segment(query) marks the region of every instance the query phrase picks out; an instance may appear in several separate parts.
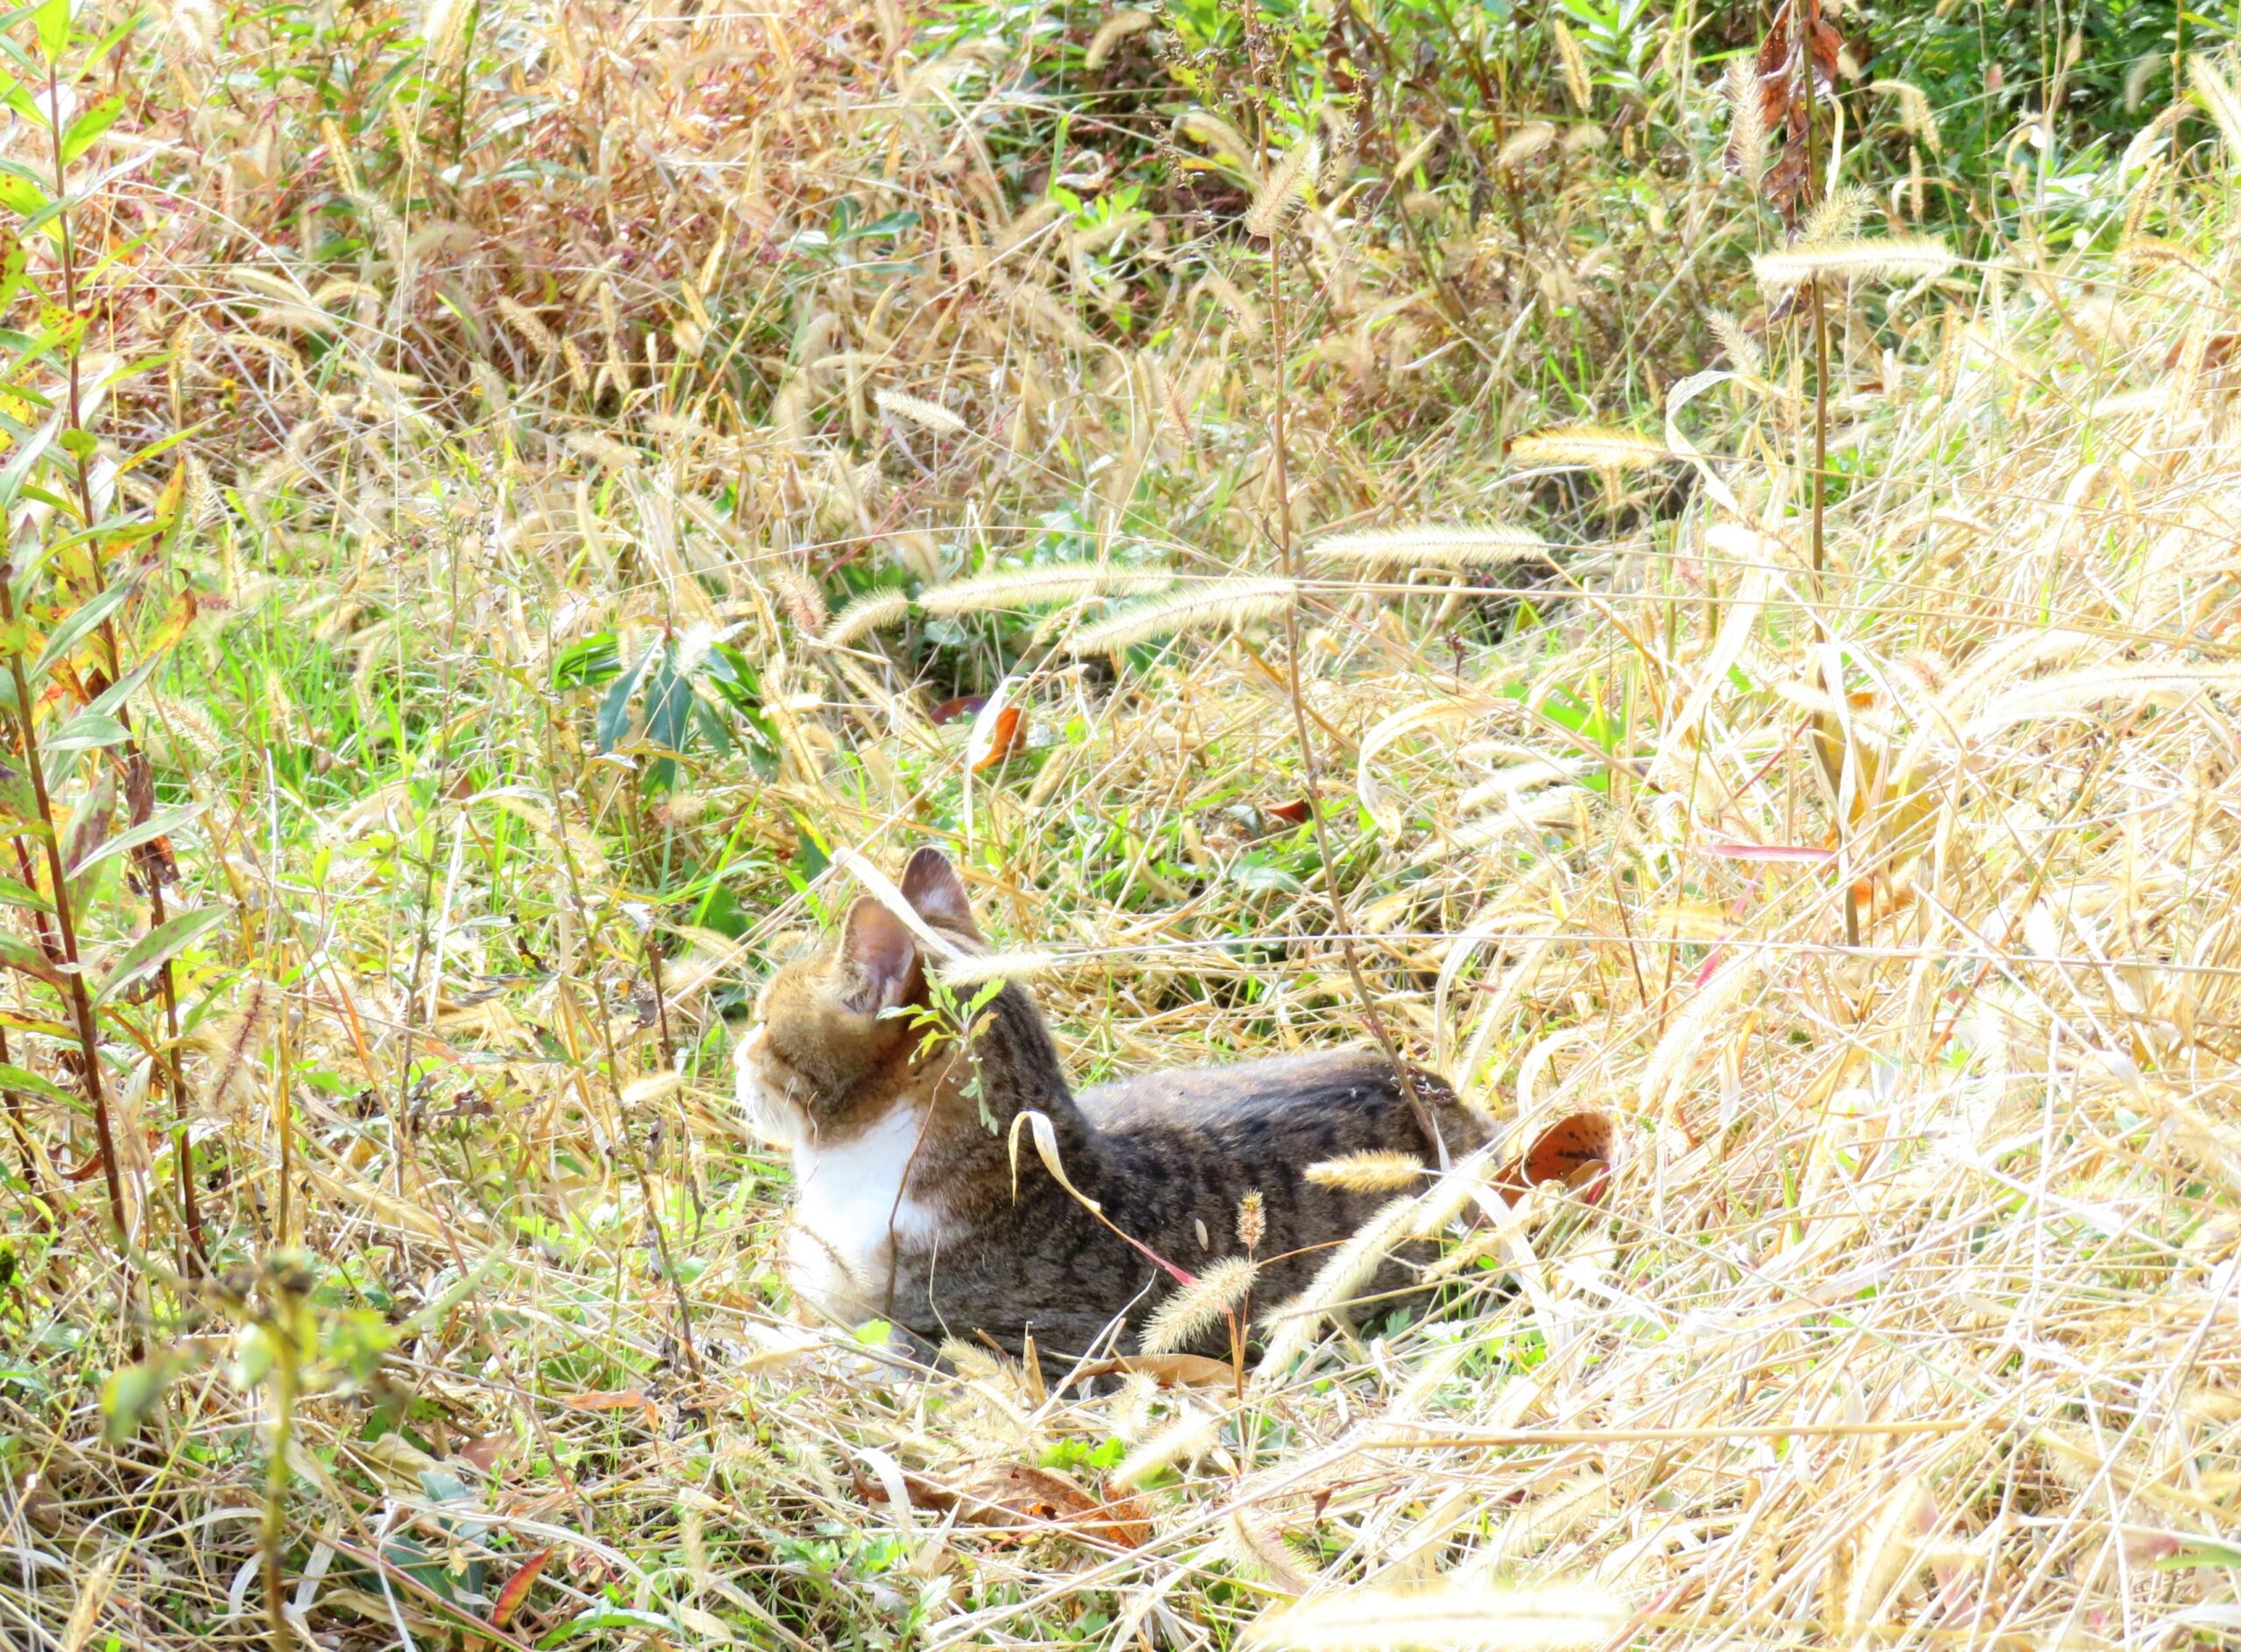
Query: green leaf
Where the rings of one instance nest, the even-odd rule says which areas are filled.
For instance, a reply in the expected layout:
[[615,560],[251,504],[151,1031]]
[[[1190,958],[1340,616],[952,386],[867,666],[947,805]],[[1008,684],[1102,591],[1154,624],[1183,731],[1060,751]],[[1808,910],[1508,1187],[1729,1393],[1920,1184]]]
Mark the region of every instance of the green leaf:
[[0,875],[0,904],[11,905],[44,912],[51,912],[54,910],[51,902],[34,889],[11,878]]
[[[103,861],[185,826],[202,812],[205,805],[197,803],[159,812],[144,823],[114,837],[106,840],[68,872],[73,880],[81,876]],[[6,901],[5,878],[0,878],[0,902]]]
[[537,1643],[540,1648],[555,1648],[592,1630],[633,1629],[655,1632],[674,1637],[680,1634],[678,1625],[666,1616],[603,1603],[588,1608],[549,1633]]
[[0,468],[0,510],[14,503],[34,468],[40,463],[61,425],[61,414],[56,413],[19,441],[4,468]]
[[59,985],[61,978],[45,954],[37,948],[11,934],[0,931],[0,966],[11,968],[52,985]]
[[599,709],[595,721],[597,749],[602,754],[614,750],[629,733],[630,704],[643,679],[662,653],[660,643],[650,644],[636,665],[617,676]]
[[39,1097],[67,1107],[76,1107],[82,1104],[81,1098],[33,1072],[11,1064],[0,1063],[0,1088]]
[[135,1438],[159,1402],[174,1373],[178,1362],[175,1355],[161,1354],[141,1363],[122,1367],[111,1373],[102,1386],[102,1404],[106,1417],[104,1433],[110,1444],[122,1445]]
[[43,678],[48,671],[115,613],[134,591],[133,584],[123,581],[109,587],[71,613],[49,635],[31,671],[34,681]]
[[49,197],[39,186],[12,172],[0,172],[0,205],[28,218],[46,209],[51,203]]
[[65,165],[75,160],[118,120],[125,108],[122,97],[107,97],[100,100],[81,111],[73,121],[64,137],[61,154]]
[[53,733],[41,735],[39,742],[41,752],[54,754],[102,749],[123,743],[130,738],[130,731],[116,719],[99,713],[82,712]]
[[98,696],[88,706],[88,710],[113,715],[144,685],[164,662],[164,655],[159,653],[152,656]]
[[68,45],[71,32],[71,0],[42,0],[32,14],[39,45],[49,63],[59,62]]
[[214,907],[182,913],[142,937],[120,959],[93,997],[96,1007],[140,981],[152,977],[158,970],[199,938],[223,923],[229,915],[226,909]]
[[2158,1570],[2186,1569],[2209,1566],[2241,1567],[2241,1549],[2206,1540],[2202,1540],[2153,1562],[2153,1568]]

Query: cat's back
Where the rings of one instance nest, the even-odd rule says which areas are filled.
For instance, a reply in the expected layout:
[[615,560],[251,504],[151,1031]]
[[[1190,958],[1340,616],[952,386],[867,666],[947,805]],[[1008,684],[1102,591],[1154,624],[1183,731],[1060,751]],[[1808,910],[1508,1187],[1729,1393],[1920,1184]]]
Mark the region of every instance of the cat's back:
[[[1431,1157],[1399,1076],[1380,1054],[1372,1050],[1345,1049],[1194,1068],[1165,1070],[1098,1086],[1078,1093],[1078,1105],[1086,1122],[1109,1139],[1122,1142],[1200,1143],[1207,1150],[1288,1163],[1296,1169],[1336,1155],[1366,1150],[1407,1150]],[[1469,1150],[1486,1139],[1486,1125],[1458,1105],[1448,1086],[1433,1074],[1412,1074],[1420,1099],[1434,1109],[1451,1156]]]

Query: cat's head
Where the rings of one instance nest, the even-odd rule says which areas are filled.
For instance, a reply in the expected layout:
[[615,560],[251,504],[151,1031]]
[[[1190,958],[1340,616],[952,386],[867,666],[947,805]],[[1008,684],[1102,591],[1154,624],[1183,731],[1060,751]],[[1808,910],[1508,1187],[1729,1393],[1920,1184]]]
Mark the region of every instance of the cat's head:
[[[796,1147],[849,1135],[875,1123],[910,1100],[920,1036],[905,1016],[892,1012],[928,1002],[926,967],[919,939],[896,915],[868,896],[853,904],[836,936],[817,952],[779,968],[757,997],[754,1027],[739,1051],[739,1098],[750,1120],[765,1135]],[[982,946],[961,878],[947,859],[930,847],[913,854],[899,885],[904,898],[927,927],[973,951]]]

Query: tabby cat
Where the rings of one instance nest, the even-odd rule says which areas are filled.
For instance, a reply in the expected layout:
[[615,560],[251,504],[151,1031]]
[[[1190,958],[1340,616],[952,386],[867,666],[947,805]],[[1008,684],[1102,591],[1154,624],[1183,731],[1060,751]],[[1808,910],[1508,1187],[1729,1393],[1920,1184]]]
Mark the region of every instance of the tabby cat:
[[[739,1100],[762,1131],[791,1148],[797,1194],[784,1266],[799,1303],[847,1325],[882,1319],[928,1346],[950,1337],[1080,1355],[1117,1327],[1124,1351],[1174,1280],[1138,1244],[1191,1274],[1243,1251],[1240,1206],[1259,1194],[1257,1304],[1279,1304],[1303,1286],[1327,1255],[1392,1194],[1346,1192],[1307,1179],[1309,1166],[1341,1156],[1384,1149],[1435,1157],[1399,1074],[1377,1054],[1347,1050],[1156,1073],[1074,1093],[1032,996],[1010,981],[985,1006],[971,1038],[927,1041],[919,1011],[931,1002],[928,955],[911,927],[874,898],[857,901],[830,946],[778,971],[762,991],[739,1057]],[[926,928],[965,953],[986,951],[957,870],[938,850],[922,849],[910,861],[900,891]],[[1414,1074],[1418,1100],[1433,1116],[1446,1152],[1458,1156],[1485,1142],[1489,1128],[1430,1074]],[[1052,1177],[1022,1128],[1016,1184],[1009,1146],[1014,1120],[1030,1109],[1048,1118],[1061,1168],[1095,1213]],[[1390,1263],[1368,1290],[1392,1290],[1408,1276]],[[1205,1332],[1198,1351],[1215,1352],[1227,1331]]]

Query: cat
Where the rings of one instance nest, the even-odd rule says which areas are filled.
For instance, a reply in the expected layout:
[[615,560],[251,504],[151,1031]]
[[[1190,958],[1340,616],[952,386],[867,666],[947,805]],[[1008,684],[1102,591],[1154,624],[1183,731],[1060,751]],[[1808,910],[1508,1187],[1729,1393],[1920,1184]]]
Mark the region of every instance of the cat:
[[[882,1320],[925,1349],[951,1338],[1081,1356],[1093,1352],[1117,1325],[1132,1339],[1174,1279],[1138,1245],[1191,1274],[1247,1250],[1239,1236],[1240,1204],[1260,1195],[1255,1304],[1283,1302],[1393,1193],[1347,1192],[1308,1180],[1309,1166],[1342,1156],[1377,1150],[1458,1156],[1486,1142],[1490,1127],[1430,1073],[1413,1072],[1417,1098],[1434,1117],[1442,1144],[1430,1145],[1401,1077],[1379,1054],[1352,1049],[1157,1073],[1074,1093],[1038,1008],[1024,986],[1008,981],[984,1007],[969,1041],[927,1038],[913,1014],[931,1002],[927,952],[911,926],[875,898],[853,905],[833,945],[777,971],[762,991],[738,1057],[738,1099],[758,1128],[791,1149],[797,1197],[783,1267],[799,1304],[851,1326]],[[986,951],[958,870],[930,847],[910,859],[899,889],[926,930],[964,954]],[[1023,1127],[1015,1186],[1013,1121],[1030,1109],[1048,1118],[1061,1170],[1096,1213],[1050,1175]],[[1205,1353],[1226,1349],[1226,1324],[1188,1345]],[[1406,1285],[1407,1271],[1389,1262],[1368,1292]]]

